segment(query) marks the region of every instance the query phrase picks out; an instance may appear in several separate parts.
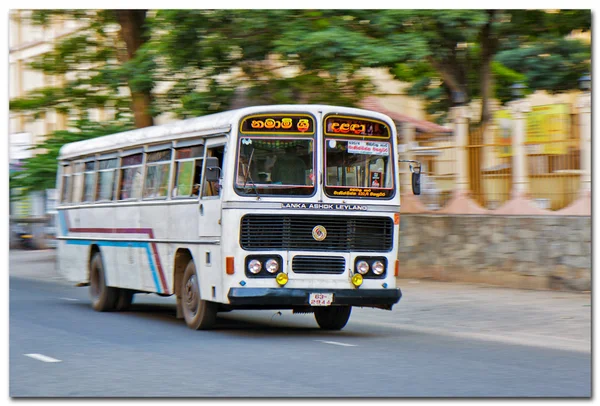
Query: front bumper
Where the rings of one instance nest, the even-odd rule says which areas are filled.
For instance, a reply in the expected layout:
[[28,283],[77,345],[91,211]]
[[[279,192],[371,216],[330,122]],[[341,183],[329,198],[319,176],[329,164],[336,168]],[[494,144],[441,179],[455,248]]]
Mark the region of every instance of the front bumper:
[[231,308],[262,309],[287,309],[304,308],[309,307],[309,295],[312,293],[333,293],[333,301],[332,305],[345,305],[365,307],[374,307],[386,309],[391,309],[393,305],[399,301],[402,295],[400,289],[317,289],[275,288],[230,288],[228,295]]

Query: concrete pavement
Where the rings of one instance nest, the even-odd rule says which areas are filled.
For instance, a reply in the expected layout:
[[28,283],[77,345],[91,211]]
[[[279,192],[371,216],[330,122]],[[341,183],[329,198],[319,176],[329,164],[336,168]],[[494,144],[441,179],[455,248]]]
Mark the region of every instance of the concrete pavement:
[[[376,309],[355,309],[349,323],[379,323],[383,326],[427,333],[443,334],[451,336],[584,352],[591,352],[591,293],[522,290],[478,285],[405,279],[397,279],[403,294],[402,300],[393,308],[391,319],[388,312]],[[55,250],[35,251],[10,250],[10,276],[59,283],[66,283],[59,275],[54,264]],[[302,315],[294,315],[293,321]]]

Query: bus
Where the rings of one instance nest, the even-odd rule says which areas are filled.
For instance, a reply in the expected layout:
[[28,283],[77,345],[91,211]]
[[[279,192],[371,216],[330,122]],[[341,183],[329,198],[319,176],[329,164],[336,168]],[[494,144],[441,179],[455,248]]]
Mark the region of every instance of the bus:
[[[57,182],[58,197],[57,264],[60,273],[76,286],[89,286],[91,305],[96,311],[122,311],[128,309],[135,293],[152,293],[164,296],[176,295],[176,316],[193,329],[208,329],[214,326],[218,312],[245,309],[276,309],[313,314],[320,329],[340,330],[347,324],[353,306],[389,309],[401,299],[401,291],[396,287],[400,200],[397,140],[394,122],[386,115],[362,109],[321,105],[276,105],[249,107],[95,138],[64,145],[59,152]],[[420,169],[417,161],[411,161],[413,193],[418,194]]]

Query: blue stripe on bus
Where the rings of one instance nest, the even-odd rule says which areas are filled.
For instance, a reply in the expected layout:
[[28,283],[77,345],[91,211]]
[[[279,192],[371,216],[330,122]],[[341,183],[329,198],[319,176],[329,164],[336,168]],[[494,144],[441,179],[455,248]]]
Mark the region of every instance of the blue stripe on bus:
[[153,258],[151,252],[150,244],[145,242],[110,241],[81,240],[80,240],[66,240],[66,243],[72,245],[90,245],[93,243],[99,246],[126,247],[141,248],[145,248],[152,273],[153,279],[158,293],[163,293],[160,286],[156,269]]

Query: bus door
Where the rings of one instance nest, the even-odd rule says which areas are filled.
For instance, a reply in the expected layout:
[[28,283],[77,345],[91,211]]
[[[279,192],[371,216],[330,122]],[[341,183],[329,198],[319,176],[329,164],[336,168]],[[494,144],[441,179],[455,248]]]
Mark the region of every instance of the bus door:
[[221,237],[221,208],[222,204],[221,193],[219,182],[208,182],[205,178],[206,157],[216,157],[219,162],[219,166],[223,171],[224,153],[225,146],[223,140],[208,140],[206,146],[204,164],[201,196],[199,202],[199,228],[198,233],[199,237]]

